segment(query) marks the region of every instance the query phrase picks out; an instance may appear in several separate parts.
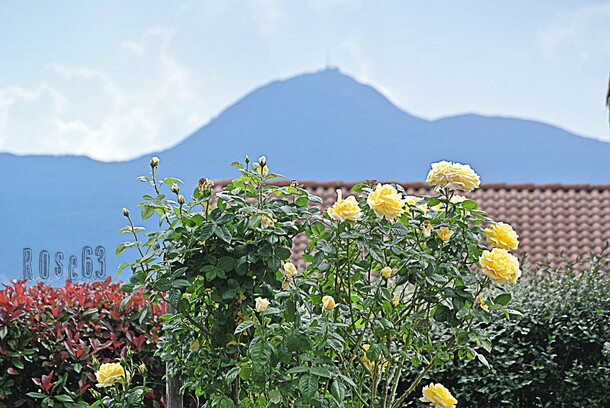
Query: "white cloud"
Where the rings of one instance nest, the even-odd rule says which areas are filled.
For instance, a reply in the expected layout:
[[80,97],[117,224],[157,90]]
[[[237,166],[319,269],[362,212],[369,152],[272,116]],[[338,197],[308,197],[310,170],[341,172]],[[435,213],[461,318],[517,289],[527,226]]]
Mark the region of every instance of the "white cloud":
[[155,28],[148,31],[139,42],[125,41],[118,48],[123,63],[115,79],[100,69],[69,67],[59,63],[48,64],[44,70],[44,82],[33,88],[11,87],[0,90],[0,135],[11,135],[0,140],[0,149],[20,153],[82,154],[101,160],[119,160],[131,158],[136,154],[167,148],[202,124],[204,114],[198,115],[196,106],[199,93],[199,79],[190,69],[179,62],[168,49],[174,32],[161,28]]
[[252,12],[252,18],[259,32],[264,35],[271,35],[275,33],[279,27],[280,13],[280,6],[276,0],[250,0],[249,4]]
[[576,54],[581,62],[587,62],[593,56],[610,55],[610,4],[596,4],[582,7],[576,10],[564,11],[556,14],[550,23],[539,31],[537,37],[537,44],[547,58],[555,57],[563,52],[572,57]]

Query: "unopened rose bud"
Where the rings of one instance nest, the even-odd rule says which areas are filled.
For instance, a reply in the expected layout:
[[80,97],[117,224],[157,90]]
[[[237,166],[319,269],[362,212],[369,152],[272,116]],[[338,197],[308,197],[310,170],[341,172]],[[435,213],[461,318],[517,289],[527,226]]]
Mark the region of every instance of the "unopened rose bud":
[[158,157],[154,156],[153,156],[150,161],[150,166],[153,168],[159,167],[158,166],[160,162],[160,159]]
[[181,206],[182,205],[185,203],[185,199],[183,195],[179,195],[178,198],[178,202]]
[[300,186],[299,185],[298,181],[293,179],[290,183],[290,187],[296,188]]
[[122,211],[123,216],[128,217],[129,217],[130,213],[128,209],[127,208],[123,208]]
[[381,270],[381,274],[383,278],[388,279],[389,279],[392,274],[392,270],[390,267],[386,266]]
[[245,158],[245,163],[248,164],[250,163],[250,159],[248,155],[246,155]]
[[171,189],[172,192],[176,194],[180,191],[180,187],[175,183],[173,183]]
[[138,368],[141,374],[144,374],[145,373],[147,369],[145,364],[143,363],[141,364],[140,364]]
[[265,156],[261,156],[258,161],[260,166],[262,167],[260,168],[264,168],[266,165],[266,158]]

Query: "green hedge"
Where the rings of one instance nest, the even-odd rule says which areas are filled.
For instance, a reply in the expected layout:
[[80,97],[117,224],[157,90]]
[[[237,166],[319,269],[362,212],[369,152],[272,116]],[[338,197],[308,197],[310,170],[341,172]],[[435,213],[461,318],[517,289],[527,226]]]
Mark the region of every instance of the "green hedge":
[[490,365],[490,370],[477,361],[455,361],[448,363],[442,373],[436,373],[433,380],[444,383],[458,398],[461,407],[610,407],[610,258],[606,252],[572,263],[567,262],[557,269],[544,264],[535,274],[528,273],[514,288],[512,307],[522,312],[524,316],[518,319],[494,319],[486,328],[494,339],[492,351],[485,355]]

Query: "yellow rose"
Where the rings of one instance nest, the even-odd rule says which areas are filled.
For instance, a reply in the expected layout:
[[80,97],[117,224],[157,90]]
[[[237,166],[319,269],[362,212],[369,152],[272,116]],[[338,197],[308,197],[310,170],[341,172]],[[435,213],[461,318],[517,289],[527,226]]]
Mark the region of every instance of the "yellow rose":
[[494,282],[499,284],[510,283],[515,283],[521,274],[519,267],[519,263],[517,258],[504,249],[498,248],[493,248],[492,251],[484,251],[480,258],[480,262],[483,273],[489,277]]
[[489,309],[489,307],[485,302],[482,296],[480,295],[479,294],[476,298],[476,301],[479,302],[480,306],[483,310],[488,311]]
[[433,228],[431,223],[429,220],[425,220],[422,225],[421,227],[423,235],[426,237],[430,237],[432,229]]
[[480,183],[480,178],[469,165],[464,165],[459,163],[455,163],[444,161],[433,163],[427,177],[426,182],[437,189],[446,188],[452,190],[457,190],[469,192],[479,187]]
[[99,370],[96,374],[97,384],[98,387],[104,387],[111,386],[117,383],[123,383],[126,376],[124,368],[118,363],[105,363],[100,366]]
[[507,249],[511,249],[516,250],[519,244],[518,235],[510,225],[500,222],[499,223],[493,224],[484,230],[487,240],[493,247],[498,248]]
[[346,200],[342,199],[342,192],[341,188],[336,190],[338,196],[337,200],[333,206],[327,210],[330,217],[337,221],[342,222],[348,220],[355,221],[361,217],[361,211],[355,198],[356,197],[350,196],[345,199]]
[[268,308],[270,303],[267,299],[259,297],[258,296],[255,300],[255,310],[260,313],[265,312]]
[[289,276],[293,276],[297,274],[298,271],[297,270],[294,264],[290,262],[286,262],[284,265],[284,269],[285,275]]
[[442,241],[449,241],[452,235],[453,235],[453,231],[447,227],[444,226],[439,228],[436,232],[439,237]]
[[432,383],[422,389],[423,396],[420,401],[428,403],[436,408],[455,408],[457,401],[452,395],[449,390],[439,383],[435,384]]
[[396,307],[398,306],[400,302],[400,298],[398,296],[394,296],[392,300],[392,304],[395,308]]
[[367,202],[371,209],[375,212],[378,217],[384,217],[388,220],[392,220],[396,217],[402,215],[404,211],[405,203],[401,196],[397,191],[396,188],[390,185],[384,185],[378,184],[375,190],[370,193],[367,199]]
[[414,196],[410,196],[410,195],[405,197],[405,202],[410,206],[415,207],[419,209],[425,214],[429,211],[428,205],[425,203],[417,204],[423,199],[420,197]]
[[324,308],[328,310],[333,310],[335,307],[335,301],[333,297],[331,296],[324,296],[322,300]]
[[381,273],[382,277],[386,279],[389,279],[392,274],[392,268],[391,268],[387,266],[383,268],[382,267]]

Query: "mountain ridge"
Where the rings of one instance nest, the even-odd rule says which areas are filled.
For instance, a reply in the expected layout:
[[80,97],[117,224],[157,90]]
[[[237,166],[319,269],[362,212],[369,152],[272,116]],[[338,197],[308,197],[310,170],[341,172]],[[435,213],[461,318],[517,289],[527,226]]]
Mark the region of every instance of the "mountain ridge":
[[[81,277],[88,274],[83,266],[90,257],[100,269],[98,247],[104,247],[105,275],[114,275],[117,265],[129,256],[114,257],[114,247],[125,238],[116,232],[126,223],[120,209],[128,207],[137,215],[139,196],[148,192],[146,184],[137,182],[136,177],[148,173],[150,156],[157,155],[161,158],[160,177],[177,177],[185,181],[184,191],[188,194],[195,186],[199,177],[229,179],[240,174],[228,164],[249,154],[252,159],[266,154],[271,170],[287,175],[288,179],[361,181],[365,179],[423,181],[432,161],[447,160],[468,163],[481,175],[482,182],[592,184],[610,183],[610,143],[582,137],[548,124],[515,118],[466,114],[432,120],[423,119],[404,111],[375,89],[335,70],[326,70],[270,83],[252,91],[172,148],[126,161],[102,162],[80,155],[55,156],[51,155],[37,156],[0,153],[0,213],[5,214],[0,229],[6,238],[0,250],[0,274],[12,278],[21,277],[28,259],[35,275],[41,259],[48,264],[50,278],[58,266],[58,281],[66,277],[70,256],[76,261],[71,271]],[[61,269],[56,263],[56,253],[62,253]],[[155,228],[154,222],[145,226]]]

